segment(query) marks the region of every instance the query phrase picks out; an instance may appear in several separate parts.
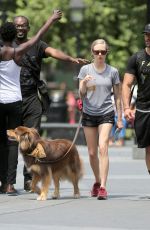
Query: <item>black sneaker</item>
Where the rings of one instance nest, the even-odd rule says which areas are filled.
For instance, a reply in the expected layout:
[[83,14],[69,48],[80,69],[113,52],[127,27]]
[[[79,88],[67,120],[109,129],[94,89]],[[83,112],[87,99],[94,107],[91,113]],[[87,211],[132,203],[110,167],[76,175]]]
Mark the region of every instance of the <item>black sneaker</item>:
[[7,189],[7,184],[1,184],[0,189],[0,194],[5,194]]
[[6,194],[10,196],[17,196],[18,195],[18,191],[14,188],[14,185],[8,184],[7,187]]
[[24,184],[24,191],[29,192],[31,192],[31,180],[27,180],[29,181],[25,181]]

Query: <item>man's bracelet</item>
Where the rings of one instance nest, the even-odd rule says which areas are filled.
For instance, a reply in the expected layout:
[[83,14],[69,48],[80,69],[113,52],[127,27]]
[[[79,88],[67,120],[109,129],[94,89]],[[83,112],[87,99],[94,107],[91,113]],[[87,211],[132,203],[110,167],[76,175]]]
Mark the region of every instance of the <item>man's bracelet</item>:
[[123,109],[125,110],[124,111],[131,108],[127,107]]

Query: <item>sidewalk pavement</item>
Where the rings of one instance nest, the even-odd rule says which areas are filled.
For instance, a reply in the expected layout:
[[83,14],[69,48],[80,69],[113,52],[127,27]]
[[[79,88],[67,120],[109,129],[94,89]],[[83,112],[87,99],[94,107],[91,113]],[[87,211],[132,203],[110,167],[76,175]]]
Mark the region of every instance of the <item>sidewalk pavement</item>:
[[127,146],[123,147],[113,147],[109,148],[110,162],[110,168],[107,188],[109,196],[108,200],[102,201],[90,197],[90,190],[94,181],[88,159],[87,148],[84,146],[78,146],[79,151],[83,159],[85,167],[85,174],[83,178],[80,182],[81,198],[76,200],[72,198],[73,189],[71,184],[65,181],[60,183],[60,192],[61,198],[58,200],[52,200],[50,196],[53,190],[53,183],[50,189],[48,199],[47,201],[36,201],[37,194],[27,193],[23,191],[23,178],[22,174],[23,166],[23,161],[21,156],[19,156],[18,174],[16,187],[19,191],[19,195],[14,197],[3,194],[0,194],[0,230],[36,230],[78,230],[82,229],[91,230],[120,230],[135,229],[146,230],[150,229],[149,225],[150,197],[150,177],[147,172],[144,160],[132,160],[132,146]]

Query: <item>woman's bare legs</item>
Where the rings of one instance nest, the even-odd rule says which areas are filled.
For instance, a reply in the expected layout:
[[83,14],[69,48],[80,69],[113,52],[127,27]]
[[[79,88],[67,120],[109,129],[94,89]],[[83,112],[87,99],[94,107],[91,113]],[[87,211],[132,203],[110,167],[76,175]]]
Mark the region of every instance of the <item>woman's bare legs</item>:
[[90,164],[95,177],[95,182],[100,182],[100,175],[99,166],[98,149],[98,128],[96,127],[84,127],[84,132],[85,136],[88,149],[89,157]]
[[112,124],[108,123],[103,123],[105,124],[100,125],[98,129],[99,131],[99,150],[100,156],[99,163],[100,173],[101,187],[106,187],[106,183],[108,174],[109,166],[108,147],[109,143],[109,138],[112,127]]

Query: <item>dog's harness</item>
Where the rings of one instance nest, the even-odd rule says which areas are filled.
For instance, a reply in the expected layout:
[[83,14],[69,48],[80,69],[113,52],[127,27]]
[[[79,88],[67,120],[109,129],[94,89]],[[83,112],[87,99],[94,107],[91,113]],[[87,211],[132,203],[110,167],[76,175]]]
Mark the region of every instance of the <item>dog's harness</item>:
[[[65,154],[59,158],[54,160],[46,160],[42,159],[47,157],[46,156],[43,146],[39,143],[37,145],[35,149],[29,154],[27,155],[30,156],[31,156],[35,158],[35,163],[48,164],[53,164],[60,161],[61,160],[65,158],[70,151],[74,144],[76,140],[81,126],[82,114],[81,112],[80,118],[78,124],[78,126],[76,130],[74,138],[70,146]],[[40,151],[40,155],[39,153]]]

